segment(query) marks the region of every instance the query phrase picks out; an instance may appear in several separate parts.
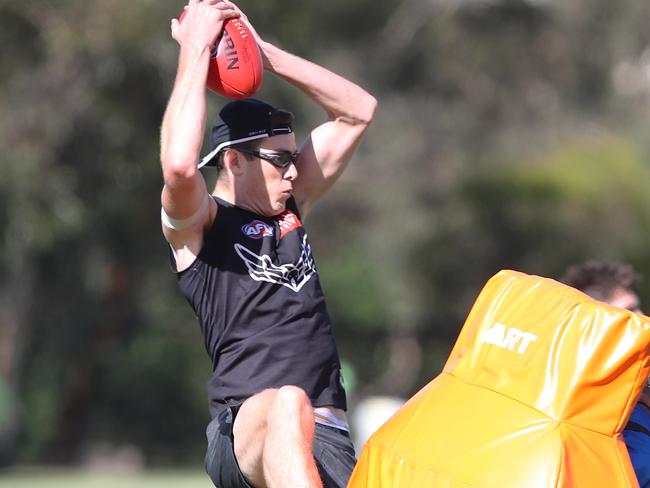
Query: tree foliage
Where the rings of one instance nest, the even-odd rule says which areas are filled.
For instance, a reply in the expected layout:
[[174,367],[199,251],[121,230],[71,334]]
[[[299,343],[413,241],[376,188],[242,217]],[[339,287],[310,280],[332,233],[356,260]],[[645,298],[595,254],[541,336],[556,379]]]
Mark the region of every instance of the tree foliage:
[[[650,4],[641,0],[534,1],[514,0],[440,0],[297,2],[240,2],[264,38],[328,67],[368,88],[381,102],[377,118],[346,174],[307,222],[344,361],[357,379],[352,400],[370,392],[410,395],[438,372],[473,300],[485,281],[501,268],[557,277],[569,263],[592,257],[628,261],[650,277],[647,130],[650,53]],[[194,317],[176,290],[158,220],[161,179],[158,158],[158,130],[175,74],[177,47],[169,36],[169,19],[180,12],[183,3],[170,0],[51,2],[5,0],[0,3],[0,148],[0,271],[0,463],[48,461],[73,462],[93,443],[136,444],[150,463],[197,461],[200,457],[207,412],[203,389],[211,371]],[[259,96],[296,112],[299,136],[323,118],[319,110],[283,82],[267,76]],[[210,93],[211,112],[224,101]]]

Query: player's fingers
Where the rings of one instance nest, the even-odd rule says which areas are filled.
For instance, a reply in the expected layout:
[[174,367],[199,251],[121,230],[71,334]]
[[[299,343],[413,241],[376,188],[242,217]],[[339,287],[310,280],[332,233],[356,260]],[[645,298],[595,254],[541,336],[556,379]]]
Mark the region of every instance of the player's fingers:
[[231,6],[238,14],[238,16],[248,23],[251,28],[250,23],[246,15],[235,3],[227,1],[225,1],[225,3]]
[[178,19],[173,18],[175,19],[171,19],[170,29],[172,38],[177,39],[177,34],[179,27],[179,23]]
[[221,3],[223,6],[234,9],[234,10],[239,11],[239,9],[235,4],[231,2],[226,0],[222,0]]
[[223,4],[216,5],[215,7],[220,10],[222,11],[223,15],[229,18],[236,17],[240,16],[240,12],[231,6],[221,3]]

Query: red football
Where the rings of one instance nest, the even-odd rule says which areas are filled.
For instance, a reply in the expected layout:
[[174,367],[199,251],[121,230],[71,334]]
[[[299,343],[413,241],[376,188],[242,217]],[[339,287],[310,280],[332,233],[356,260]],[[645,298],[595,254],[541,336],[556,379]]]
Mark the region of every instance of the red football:
[[[232,18],[225,21],[221,36],[217,39],[216,47],[211,57],[207,79],[207,86],[215,92],[231,99],[242,99],[252,97],[261,86],[263,78],[263,63],[260,51],[256,41],[248,26],[240,18]],[[179,17],[179,22],[183,19],[185,12],[184,10]]]

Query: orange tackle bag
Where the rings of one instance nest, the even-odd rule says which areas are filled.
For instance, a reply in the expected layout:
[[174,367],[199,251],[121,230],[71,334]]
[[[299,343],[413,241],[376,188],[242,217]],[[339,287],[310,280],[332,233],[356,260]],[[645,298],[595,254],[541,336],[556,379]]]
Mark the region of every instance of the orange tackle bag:
[[347,488],[458,488],[639,487],[622,436],[622,432],[649,373],[650,318],[606,305],[554,280],[502,270],[487,283],[473,307],[441,374],[415,395],[371,437],[364,447]]

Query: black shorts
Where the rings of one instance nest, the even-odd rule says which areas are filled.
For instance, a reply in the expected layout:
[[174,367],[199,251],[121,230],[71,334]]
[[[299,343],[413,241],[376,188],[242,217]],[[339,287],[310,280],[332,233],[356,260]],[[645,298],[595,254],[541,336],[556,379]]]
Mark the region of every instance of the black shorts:
[[[205,467],[206,471],[217,488],[253,488],[244,477],[240,470],[234,454],[233,433],[233,426],[234,418],[232,409],[226,408],[211,421],[206,430],[208,445],[205,460]],[[353,444],[347,432],[332,427],[316,424],[313,446],[314,457],[325,488],[345,488],[356,462]]]

